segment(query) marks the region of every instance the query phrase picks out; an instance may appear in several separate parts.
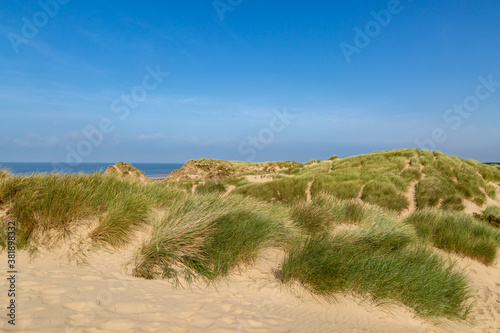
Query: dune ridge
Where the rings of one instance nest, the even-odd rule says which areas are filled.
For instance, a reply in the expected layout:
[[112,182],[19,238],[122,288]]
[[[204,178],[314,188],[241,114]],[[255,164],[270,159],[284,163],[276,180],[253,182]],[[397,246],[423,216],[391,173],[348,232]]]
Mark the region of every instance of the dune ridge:
[[[0,327],[4,331],[43,332],[395,332],[496,332],[500,330],[500,260],[495,254],[500,244],[500,233],[484,222],[462,214],[483,213],[489,207],[500,207],[500,168],[433,152],[408,149],[304,163],[276,162],[256,166],[240,162],[203,161],[203,175],[196,161],[174,175],[176,180],[146,182],[129,166],[100,175],[80,176],[35,175],[28,177],[0,176],[0,236],[5,237],[4,224],[10,220],[18,221],[19,298],[18,323],[15,328],[2,321]],[[362,242],[373,249],[368,255],[386,253],[395,259],[421,242],[444,262],[455,261],[453,270],[466,277],[473,306],[465,318],[425,317],[414,303],[403,304],[403,299],[371,299],[369,288],[364,293],[350,287],[335,293],[315,294],[312,287],[301,284],[300,274],[284,281],[282,267],[291,251],[300,251],[300,245],[324,233],[349,246]],[[454,227],[442,235],[444,244],[421,236],[421,211],[448,219],[456,225],[472,223],[490,253],[462,251],[461,244],[453,245]],[[186,236],[166,235],[164,230],[172,230]],[[8,302],[6,293],[0,293],[0,304]],[[7,280],[0,279],[0,290],[7,289]]]

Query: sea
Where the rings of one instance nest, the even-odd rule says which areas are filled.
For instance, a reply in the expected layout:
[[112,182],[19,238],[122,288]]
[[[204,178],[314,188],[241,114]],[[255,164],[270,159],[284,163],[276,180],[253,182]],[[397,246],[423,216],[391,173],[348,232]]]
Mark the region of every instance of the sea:
[[[103,172],[111,165],[116,164],[112,162],[106,163],[89,163],[67,164],[57,163],[35,162],[0,162],[0,169],[7,170],[16,175],[30,175],[34,173],[83,173],[90,174],[96,172]],[[165,175],[170,173],[174,170],[180,169],[183,165],[183,163],[132,163],[133,166],[142,171],[147,175]]]

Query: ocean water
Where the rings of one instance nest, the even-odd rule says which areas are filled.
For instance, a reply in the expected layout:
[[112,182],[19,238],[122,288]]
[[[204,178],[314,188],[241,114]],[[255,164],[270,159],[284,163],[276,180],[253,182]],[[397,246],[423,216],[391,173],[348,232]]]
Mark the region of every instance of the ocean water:
[[[0,169],[8,170],[13,173],[19,175],[29,175],[33,173],[48,173],[52,172],[75,173],[91,173],[99,171],[105,171],[109,165],[116,164],[111,162],[107,163],[81,163],[73,165],[54,163],[24,162],[0,162]],[[182,168],[183,163],[133,163],[133,166],[142,171],[147,175],[161,175],[168,174],[174,170]]]

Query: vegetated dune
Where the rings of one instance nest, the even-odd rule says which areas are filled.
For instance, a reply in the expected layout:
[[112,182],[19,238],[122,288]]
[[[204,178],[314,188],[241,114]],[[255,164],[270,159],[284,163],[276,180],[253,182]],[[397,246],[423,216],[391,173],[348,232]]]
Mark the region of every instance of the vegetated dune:
[[145,173],[139,170],[129,163],[118,162],[118,163],[114,165],[110,165],[107,169],[103,174],[104,175],[113,176],[128,180],[136,180],[147,183],[152,181],[146,177]]
[[180,169],[174,171],[168,175],[166,181],[179,180],[204,180],[221,181],[229,179],[234,176],[252,173],[274,173],[295,166],[301,165],[300,163],[287,161],[279,162],[266,162],[262,163],[242,162],[207,159],[200,159],[198,160],[190,160],[183,165]]
[[[122,165],[108,169],[113,175],[38,175],[19,177],[0,172],[0,239],[5,253],[8,221],[15,221],[19,264],[18,324],[15,329],[25,332],[311,332],[495,332],[500,331],[500,261],[497,254],[500,243],[500,229],[493,227],[500,216],[500,169],[436,152],[405,149],[309,163],[281,162],[256,164],[208,160],[190,161],[167,182],[144,182],[133,169]],[[476,205],[481,213],[474,217],[465,213],[468,204]],[[266,182],[252,182],[248,176],[264,177]],[[0,293],[0,303],[8,304],[6,293]],[[0,328],[6,331],[14,329],[3,321]],[[1,279],[0,288],[7,288],[7,279]]]

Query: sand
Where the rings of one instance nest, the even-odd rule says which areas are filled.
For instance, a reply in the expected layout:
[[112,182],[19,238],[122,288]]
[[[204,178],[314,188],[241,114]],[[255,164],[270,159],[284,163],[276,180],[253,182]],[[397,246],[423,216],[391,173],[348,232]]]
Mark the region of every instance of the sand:
[[412,182],[411,182],[405,195],[407,197],[409,204],[408,208],[404,210],[400,213],[400,217],[401,219],[405,219],[409,217],[411,215],[417,210],[416,201],[416,188],[419,181],[414,181]]
[[468,200],[464,200],[464,204],[465,208],[464,211],[465,213],[470,215],[477,214],[483,214],[487,206],[493,205],[494,206],[500,206],[500,188],[497,184],[493,183],[488,183],[492,185],[496,188],[496,199],[493,199],[486,195],[486,202],[481,206],[478,205]]
[[[25,252],[18,252],[17,301],[17,316],[15,328],[8,324],[4,316],[0,322],[0,331],[33,332],[378,332],[383,333],[398,332],[500,332],[500,266],[498,260],[491,268],[467,259],[457,258],[459,265],[471,278],[476,297],[476,307],[473,313],[474,324],[442,322],[437,325],[418,317],[410,310],[394,304],[376,305],[358,298],[339,295],[334,303],[314,298],[297,285],[293,290],[281,285],[274,276],[272,268],[280,261],[282,253],[275,250],[265,251],[255,265],[210,287],[200,283],[187,287],[175,287],[167,281],[133,278],[125,265],[132,252],[96,253],[88,258],[88,266],[78,266],[67,261],[66,254],[60,250],[51,253],[45,252],[32,261]],[[0,304],[7,304],[7,280],[0,279]],[[1,271],[5,272],[5,255],[2,255]]]
[[254,183],[264,183],[269,182],[274,180],[274,177],[271,175],[263,174],[265,175],[248,175],[244,176],[244,179],[249,182]]

